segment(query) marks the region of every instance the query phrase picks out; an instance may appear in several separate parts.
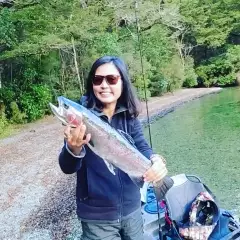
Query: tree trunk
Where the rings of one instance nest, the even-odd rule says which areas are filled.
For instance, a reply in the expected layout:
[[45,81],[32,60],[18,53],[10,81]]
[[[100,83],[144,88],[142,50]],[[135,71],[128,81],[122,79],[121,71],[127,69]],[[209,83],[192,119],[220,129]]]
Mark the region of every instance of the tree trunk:
[[236,78],[236,83],[239,87],[240,85],[240,70],[238,73],[237,71]]
[[79,71],[77,60],[76,48],[75,47],[74,39],[75,38],[71,37],[72,45],[74,56],[74,62],[77,76],[79,84],[81,94],[83,94],[83,90],[84,90],[82,85],[80,76]]

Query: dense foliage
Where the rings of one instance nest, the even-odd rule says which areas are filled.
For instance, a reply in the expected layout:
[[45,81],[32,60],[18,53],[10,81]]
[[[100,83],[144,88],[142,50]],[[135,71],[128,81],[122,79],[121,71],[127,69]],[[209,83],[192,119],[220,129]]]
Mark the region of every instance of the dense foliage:
[[[45,0],[38,1],[32,0],[16,0],[0,7],[0,129],[7,123],[7,119],[17,123],[22,123],[40,118],[48,112],[47,102],[54,99],[59,95],[64,95],[75,100],[83,94],[86,76],[93,61],[100,56],[108,54],[121,56],[128,64],[132,81],[135,86],[140,97],[144,98],[144,79],[147,85],[147,96],[153,96],[160,95],[167,91],[172,91],[176,88],[202,86],[223,86],[235,84],[240,70],[240,7],[239,0],[171,0],[167,1],[151,0],[146,1],[112,0],[70,0],[66,1],[60,0],[53,1]],[[141,46],[144,76],[142,74],[140,53]],[[137,30],[138,28],[140,39],[138,39]]]

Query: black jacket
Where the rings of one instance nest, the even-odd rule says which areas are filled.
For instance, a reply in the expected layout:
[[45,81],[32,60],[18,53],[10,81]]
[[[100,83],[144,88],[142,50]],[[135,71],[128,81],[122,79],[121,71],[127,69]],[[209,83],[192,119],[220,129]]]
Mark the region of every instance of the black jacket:
[[[104,161],[87,146],[85,146],[85,156],[82,158],[77,158],[70,154],[65,144],[59,157],[59,163],[63,173],[70,174],[77,172],[77,185],[76,190],[77,212],[79,218],[86,221],[89,220],[112,221],[121,219],[122,216],[125,216],[131,213],[140,207],[140,193],[139,188],[133,182],[128,175],[119,169],[115,169],[116,175],[113,175],[108,169]],[[152,150],[149,146],[144,137],[141,124],[139,120],[135,118],[126,117],[127,109],[123,107],[119,107],[109,123],[111,126],[117,129],[128,133],[133,138],[136,148],[149,159],[152,154]],[[97,109],[92,109],[92,111],[104,121],[108,122],[108,118],[102,112]]]

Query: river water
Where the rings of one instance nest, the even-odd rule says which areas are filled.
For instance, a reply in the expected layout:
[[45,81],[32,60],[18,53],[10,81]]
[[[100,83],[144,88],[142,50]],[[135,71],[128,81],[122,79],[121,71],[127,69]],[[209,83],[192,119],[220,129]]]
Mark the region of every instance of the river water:
[[[151,131],[153,147],[156,152],[161,154],[166,158],[170,175],[174,175],[182,173],[197,175],[210,188],[220,201],[220,206],[229,209],[236,209],[238,215],[240,215],[240,88],[228,88],[217,94],[212,94],[190,102],[178,108],[173,112],[159,119],[151,125]],[[148,130],[146,127],[144,135],[148,138]]]

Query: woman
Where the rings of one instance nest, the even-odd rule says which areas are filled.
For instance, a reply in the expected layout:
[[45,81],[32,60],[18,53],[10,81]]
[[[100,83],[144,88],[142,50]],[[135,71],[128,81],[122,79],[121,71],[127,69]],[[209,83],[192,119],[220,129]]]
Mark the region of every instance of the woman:
[[[90,141],[91,135],[88,133],[85,125],[82,123],[77,128],[73,129],[68,126],[65,130],[65,144],[59,157],[60,166],[63,172],[67,174],[71,174],[77,171],[77,185],[76,190],[77,212],[78,216],[81,221],[83,234],[81,240],[114,239],[143,240],[143,223],[141,215],[140,202],[140,193],[139,189],[132,181],[128,175],[119,169],[115,169],[116,174],[114,175],[110,172],[102,159],[91,151],[86,144]],[[87,82],[87,90],[86,95],[80,100],[81,104],[87,107],[104,121],[109,123],[113,127],[119,130],[123,131],[131,137],[136,147],[141,153],[154,162],[151,168],[143,176],[145,182],[155,182],[160,180],[167,175],[167,168],[159,155],[154,154],[144,138],[140,122],[137,118],[139,111],[139,105],[136,96],[134,95],[131,83],[129,79],[126,66],[122,60],[116,57],[109,56],[105,56],[95,61],[90,71]]]

